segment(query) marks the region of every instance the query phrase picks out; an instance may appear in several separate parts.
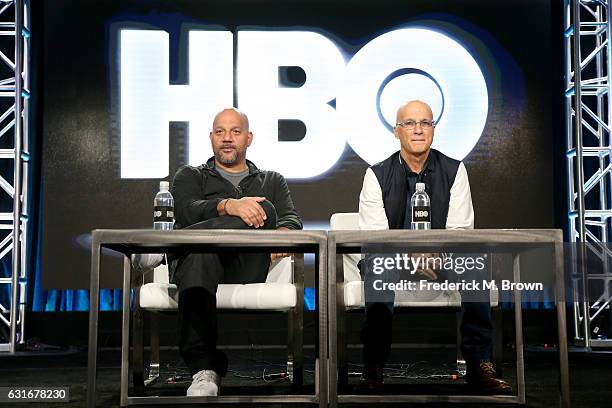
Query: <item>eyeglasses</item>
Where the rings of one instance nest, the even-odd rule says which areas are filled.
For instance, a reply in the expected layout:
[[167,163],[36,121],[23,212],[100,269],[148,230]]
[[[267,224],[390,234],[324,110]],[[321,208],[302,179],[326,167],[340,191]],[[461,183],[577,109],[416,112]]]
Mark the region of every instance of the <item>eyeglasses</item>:
[[396,122],[396,126],[399,126],[406,129],[410,130],[414,129],[417,125],[420,125],[422,129],[429,129],[435,126],[435,121],[431,120],[424,120],[418,121],[412,120],[411,119],[403,122],[397,123]]

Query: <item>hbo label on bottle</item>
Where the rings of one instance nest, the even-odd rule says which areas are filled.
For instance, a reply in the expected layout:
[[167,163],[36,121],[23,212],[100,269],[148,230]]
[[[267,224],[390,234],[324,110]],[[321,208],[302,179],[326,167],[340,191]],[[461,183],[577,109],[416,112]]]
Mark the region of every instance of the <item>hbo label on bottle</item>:
[[414,206],[413,209],[412,218],[412,222],[430,222],[430,208],[425,206]]
[[174,218],[173,211],[173,207],[169,206],[155,206],[154,209],[154,222],[173,222]]

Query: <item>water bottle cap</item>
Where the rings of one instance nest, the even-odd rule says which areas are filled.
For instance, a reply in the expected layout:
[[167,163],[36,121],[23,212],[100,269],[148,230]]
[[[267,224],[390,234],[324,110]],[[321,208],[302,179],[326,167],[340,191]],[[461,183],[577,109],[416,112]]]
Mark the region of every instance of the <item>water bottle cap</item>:
[[419,192],[424,192],[425,190],[425,183],[416,183],[416,191]]
[[167,181],[160,181],[160,190],[163,190],[168,191],[169,189],[169,182]]

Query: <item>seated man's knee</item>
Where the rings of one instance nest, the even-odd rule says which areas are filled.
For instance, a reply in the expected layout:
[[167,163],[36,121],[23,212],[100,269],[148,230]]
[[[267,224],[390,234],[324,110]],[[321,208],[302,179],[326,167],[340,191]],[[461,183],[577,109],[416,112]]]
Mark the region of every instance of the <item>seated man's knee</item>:
[[369,319],[375,324],[379,324],[383,325],[390,324],[393,318],[393,303],[387,303],[377,302],[366,305],[366,309],[367,309],[366,313],[369,314]]
[[264,224],[264,229],[275,229],[277,222],[277,215],[276,210],[273,204],[268,200],[264,201],[260,203],[266,214],[266,220]]

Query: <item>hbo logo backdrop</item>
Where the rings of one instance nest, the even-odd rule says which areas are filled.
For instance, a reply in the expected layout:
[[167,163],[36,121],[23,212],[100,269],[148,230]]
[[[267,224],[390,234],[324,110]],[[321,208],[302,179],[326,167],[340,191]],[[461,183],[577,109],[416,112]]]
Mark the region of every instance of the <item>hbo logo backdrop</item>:
[[[169,121],[189,121],[189,164],[199,165],[212,155],[208,135],[214,113],[233,104],[234,90],[237,96],[237,107],[248,113],[255,139],[248,156],[262,168],[279,171],[288,178],[305,179],[323,174],[338,161],[347,143],[365,161],[372,164],[385,158],[399,147],[392,133],[397,107],[408,99],[422,99],[432,106],[437,124],[434,146],[453,158],[463,159],[479,140],[487,119],[488,95],[483,74],[473,56],[458,42],[441,32],[423,28],[406,28],[388,32],[372,40],[353,55],[345,55],[337,44],[321,34],[308,31],[267,31],[241,30],[237,32],[235,52],[233,34],[228,31],[193,30],[188,32],[188,85],[169,85],[169,35],[161,30],[122,29],[118,35],[120,54],[121,178],[163,178],[168,176]],[[278,120],[299,120],[306,128],[305,136],[299,141],[279,141]],[[284,87],[279,81],[279,67],[300,67],[307,76],[300,87]]]

